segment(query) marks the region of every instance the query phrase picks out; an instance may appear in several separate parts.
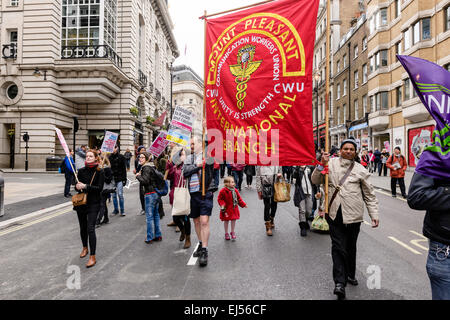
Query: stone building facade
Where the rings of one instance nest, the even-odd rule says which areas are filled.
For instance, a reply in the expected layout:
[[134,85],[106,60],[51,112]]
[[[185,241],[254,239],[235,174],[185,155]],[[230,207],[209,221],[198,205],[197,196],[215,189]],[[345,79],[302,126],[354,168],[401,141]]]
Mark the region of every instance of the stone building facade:
[[428,142],[435,123],[417,96],[412,86],[407,73],[396,58],[396,54],[410,55],[431,61],[448,69],[450,61],[450,0],[368,0],[367,5],[367,22],[369,27],[368,42],[369,73],[368,92],[371,112],[369,116],[369,126],[372,130],[372,138],[374,147],[389,149],[391,153],[396,146],[400,147],[410,166],[415,166],[415,157],[412,151],[419,144]]
[[2,52],[0,59],[0,168],[23,168],[26,149],[22,138],[25,132],[30,136],[28,154],[30,168],[44,169],[48,155],[65,155],[53,128],[60,128],[72,149],[75,117],[80,127],[75,135],[76,145],[86,144],[90,147],[100,146],[105,130],[114,131],[120,134],[119,141],[122,153],[126,148],[132,149],[140,145],[148,145],[158,129],[146,121],[148,116],[155,118],[170,108],[170,66],[179,54],[172,30],[173,25],[168,12],[167,1],[158,0],[0,0],[0,37]]
[[186,65],[181,65],[173,67],[173,98],[172,102],[174,107],[180,106],[196,114],[196,119],[194,124],[193,133],[195,135],[201,135],[203,131],[202,121],[203,119],[203,108],[204,86],[203,80],[196,72]]
[[354,24],[343,37],[338,47],[333,56],[333,105],[330,109],[330,117],[332,120],[330,126],[331,145],[338,146],[347,136],[353,136],[359,142],[360,148],[370,149],[371,145],[369,137],[368,118],[369,111],[368,106],[368,69],[367,30],[365,13],[353,21]]

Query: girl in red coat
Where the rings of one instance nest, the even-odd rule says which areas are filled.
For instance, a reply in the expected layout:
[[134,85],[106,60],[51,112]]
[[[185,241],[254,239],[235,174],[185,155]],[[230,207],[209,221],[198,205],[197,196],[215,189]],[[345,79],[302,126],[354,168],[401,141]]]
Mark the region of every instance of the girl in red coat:
[[239,207],[247,208],[246,203],[242,199],[238,191],[235,187],[235,182],[233,177],[226,177],[224,180],[225,187],[221,190],[218,196],[218,202],[221,208],[220,213],[220,218],[223,222],[224,220],[225,238],[226,240],[230,240],[230,234],[228,233],[228,229],[229,221],[231,221],[231,239],[236,240],[235,228],[236,220],[240,218]]

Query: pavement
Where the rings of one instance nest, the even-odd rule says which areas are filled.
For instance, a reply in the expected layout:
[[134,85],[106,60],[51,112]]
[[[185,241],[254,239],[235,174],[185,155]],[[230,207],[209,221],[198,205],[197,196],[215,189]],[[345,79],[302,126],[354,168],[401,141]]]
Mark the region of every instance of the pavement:
[[[370,181],[375,188],[381,189],[391,193],[391,184],[390,186],[391,180],[390,175],[388,170],[387,176],[380,175],[376,172],[371,174]],[[413,167],[408,167],[405,173],[404,182],[405,180],[406,193],[408,193],[409,186],[411,182],[414,172],[415,168]],[[397,182],[397,196],[401,196],[401,192]]]

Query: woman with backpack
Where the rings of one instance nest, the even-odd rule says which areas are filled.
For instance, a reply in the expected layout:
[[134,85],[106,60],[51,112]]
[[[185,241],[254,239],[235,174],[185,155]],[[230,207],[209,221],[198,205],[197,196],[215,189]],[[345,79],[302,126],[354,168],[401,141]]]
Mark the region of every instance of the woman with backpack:
[[144,152],[139,155],[139,162],[142,166],[141,170],[136,174],[136,178],[141,184],[143,188],[145,203],[145,208],[147,227],[147,235],[145,241],[148,245],[154,241],[161,241],[162,237],[160,223],[160,218],[158,210],[160,197],[157,191],[158,184],[158,180],[162,180],[164,182],[162,174],[157,171],[150,160],[151,158],[150,153]]

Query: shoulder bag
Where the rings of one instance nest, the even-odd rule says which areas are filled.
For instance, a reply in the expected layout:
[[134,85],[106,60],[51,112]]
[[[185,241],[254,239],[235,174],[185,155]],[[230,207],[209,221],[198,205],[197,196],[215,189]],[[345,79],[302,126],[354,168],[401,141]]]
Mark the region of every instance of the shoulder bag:
[[350,174],[354,166],[355,162],[352,162],[352,163],[344,175],[339,182],[339,185],[336,187],[334,192],[329,203],[328,209],[332,207],[331,206],[335,198],[343,185]]
[[178,186],[175,187],[173,201],[172,212],[172,216],[186,215],[190,214],[190,196],[189,189],[187,185],[187,181],[183,178],[183,170],[179,179]]
[[[87,194],[86,192],[82,192],[72,196],[72,203],[74,207],[76,207],[87,204]],[[92,185],[94,178],[97,172],[98,171],[95,171],[90,183]]]

